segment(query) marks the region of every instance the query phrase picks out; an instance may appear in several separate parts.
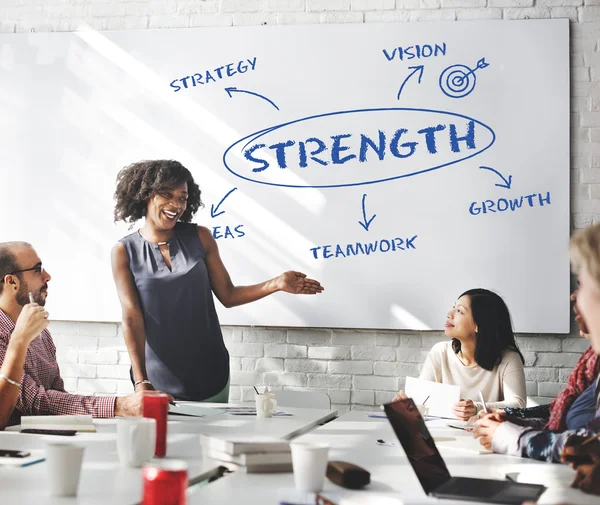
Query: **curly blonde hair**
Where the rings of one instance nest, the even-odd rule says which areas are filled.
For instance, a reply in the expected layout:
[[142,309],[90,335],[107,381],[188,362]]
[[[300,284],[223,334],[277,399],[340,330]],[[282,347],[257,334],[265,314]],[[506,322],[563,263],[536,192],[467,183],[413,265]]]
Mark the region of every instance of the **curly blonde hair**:
[[574,272],[578,274],[584,267],[594,281],[600,291],[600,224],[586,228],[578,232],[571,238],[569,248],[572,267]]

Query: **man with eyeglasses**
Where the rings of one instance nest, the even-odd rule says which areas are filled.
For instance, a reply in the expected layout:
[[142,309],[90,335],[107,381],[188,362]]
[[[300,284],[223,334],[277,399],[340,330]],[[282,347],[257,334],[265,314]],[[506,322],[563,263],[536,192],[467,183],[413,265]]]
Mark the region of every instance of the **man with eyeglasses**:
[[94,417],[103,418],[118,416],[140,416],[142,412],[142,392],[120,397],[99,397],[71,394],[65,391],[56,357],[56,349],[47,327],[48,315],[44,308],[48,292],[48,286],[51,276],[43,267],[40,259],[31,245],[23,242],[0,243],[0,428],[6,425],[18,424],[22,415],[90,414]]

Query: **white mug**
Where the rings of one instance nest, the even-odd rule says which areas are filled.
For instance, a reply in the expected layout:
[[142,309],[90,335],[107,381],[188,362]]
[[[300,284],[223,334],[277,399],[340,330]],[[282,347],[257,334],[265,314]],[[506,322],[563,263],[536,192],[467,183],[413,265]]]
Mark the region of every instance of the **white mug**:
[[50,496],[75,496],[77,493],[84,451],[84,447],[69,443],[48,442],[46,446],[46,464],[48,472],[48,485]]
[[428,416],[429,408],[427,405],[419,404],[418,403],[417,408],[423,420],[426,420]]
[[272,417],[274,411],[277,405],[277,402],[273,393],[255,394],[256,408],[256,414],[258,418],[268,418]]
[[156,420],[152,418],[135,417],[133,418],[121,418],[117,419],[117,449],[119,460],[123,466],[136,467],[141,467],[152,459],[154,454],[156,439]]

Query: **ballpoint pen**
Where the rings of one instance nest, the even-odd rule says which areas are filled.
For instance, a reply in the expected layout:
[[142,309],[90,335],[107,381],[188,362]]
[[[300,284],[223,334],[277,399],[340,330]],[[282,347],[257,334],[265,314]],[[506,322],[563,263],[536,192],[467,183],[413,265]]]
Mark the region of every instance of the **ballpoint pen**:
[[485,401],[483,395],[481,391],[479,391],[479,397],[483,407],[484,412],[487,414],[488,412],[487,405],[486,407]]

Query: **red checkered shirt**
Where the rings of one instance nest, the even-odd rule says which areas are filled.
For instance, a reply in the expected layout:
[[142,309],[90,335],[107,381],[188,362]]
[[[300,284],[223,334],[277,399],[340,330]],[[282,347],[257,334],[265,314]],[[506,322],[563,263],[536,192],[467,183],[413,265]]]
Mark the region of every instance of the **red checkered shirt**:
[[[103,418],[114,417],[115,397],[97,397],[72,394],[65,391],[58,364],[56,360],[56,349],[49,331],[45,329],[38,337],[31,342],[27,351],[23,375],[21,380],[22,386],[15,408],[9,420],[8,425],[20,424],[20,416],[37,415],[91,414],[95,418]],[[13,321],[0,309],[0,365],[4,360],[11,335],[15,326]]]

